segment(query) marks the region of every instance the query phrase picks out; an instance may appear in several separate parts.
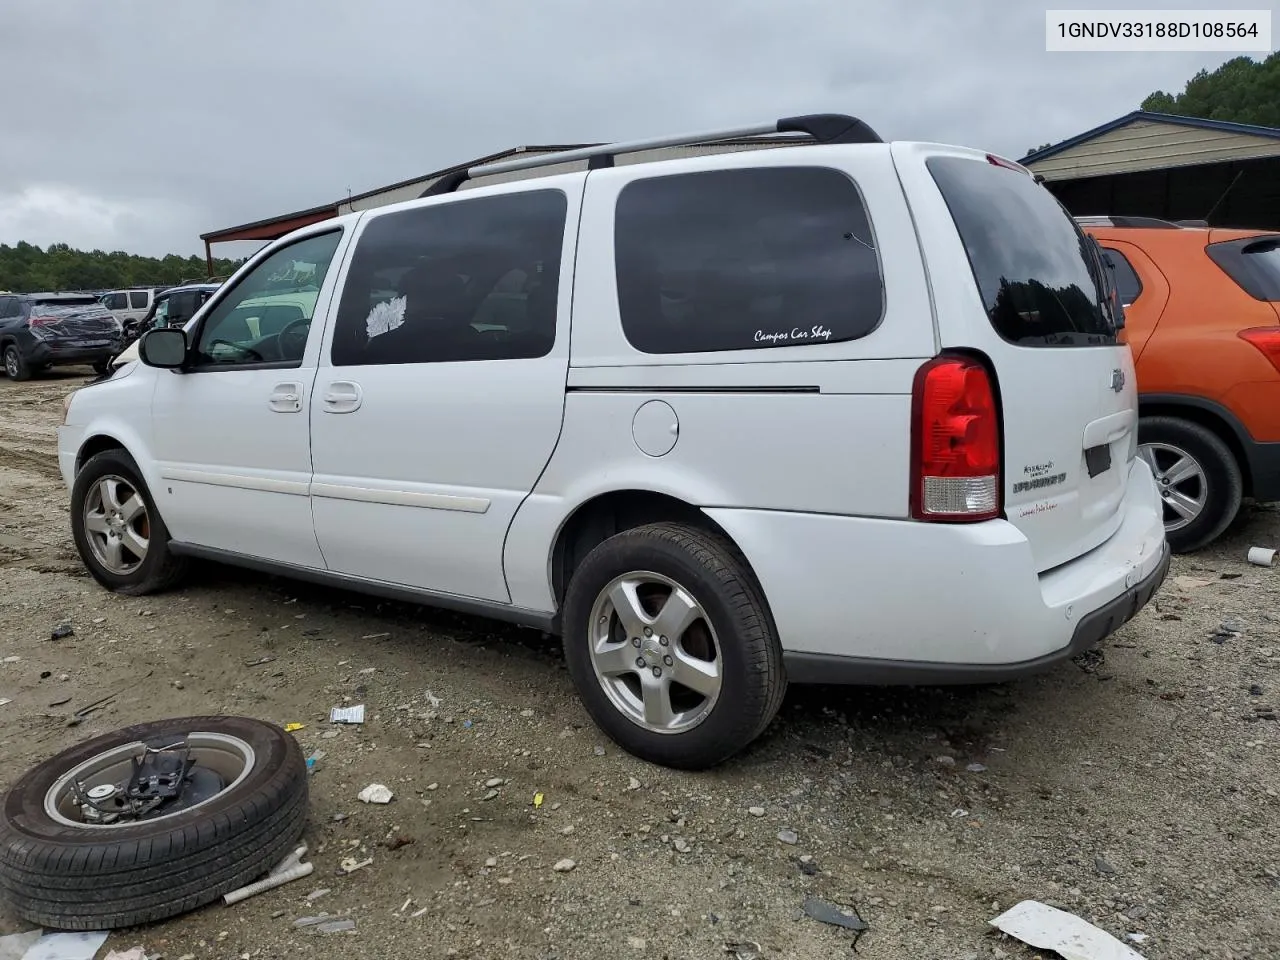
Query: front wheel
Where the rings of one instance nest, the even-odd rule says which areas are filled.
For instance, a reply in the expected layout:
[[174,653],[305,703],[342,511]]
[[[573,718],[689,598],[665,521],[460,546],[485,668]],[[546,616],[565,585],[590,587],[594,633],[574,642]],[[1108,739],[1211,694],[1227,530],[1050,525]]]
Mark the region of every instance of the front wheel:
[[185,562],[169,551],[169,534],[133,459],[125,451],[116,449],[104,451],[90,458],[76,475],[71,498],[71,518],[73,539],[84,564],[94,578],[110,590],[129,595],[139,596],[163,590],[175,584],[185,571]]
[[741,554],[723,537],[686,524],[658,523],[619,533],[593,548],[572,576],[564,605],[564,646],[568,667],[588,713],[611,738],[630,753],[656,764],[683,769],[706,769],[728,758],[759,737],[778,711],[787,687],[780,645],[761,591]]
[[1166,538],[1174,552],[1185,553],[1200,549],[1219,537],[1236,517],[1242,500],[1243,484],[1240,466],[1229,448],[1216,434],[1199,424],[1173,417],[1156,416],[1142,419],[1139,428],[1139,453],[1152,470],[1163,503]]

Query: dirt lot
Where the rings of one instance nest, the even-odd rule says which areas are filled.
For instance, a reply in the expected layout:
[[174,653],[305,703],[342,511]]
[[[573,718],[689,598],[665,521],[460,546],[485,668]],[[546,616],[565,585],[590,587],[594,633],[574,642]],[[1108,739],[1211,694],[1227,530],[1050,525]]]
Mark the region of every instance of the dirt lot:
[[[1266,708],[1280,706],[1280,572],[1246,565],[1247,546],[1280,542],[1280,512],[1252,509],[1219,545],[1178,561],[1158,601],[1089,661],[1011,686],[938,691],[793,688],[777,722],[750,752],[711,774],[683,774],[644,765],[604,741],[576,702],[555,644],[537,633],[220,568],[201,568],[180,592],[139,600],[107,594],[83,574],[68,535],[66,497],[54,464],[54,432],[65,393],[83,381],[78,372],[0,388],[0,697],[0,779],[6,783],[30,765],[80,739],[140,720],[213,712],[306,724],[296,735],[307,753],[326,751],[312,779],[312,877],[230,908],[214,907],[158,926],[114,935],[108,945],[197,958],[725,958],[725,942],[757,941],[765,959],[853,956],[853,935],[801,915],[806,895],[855,906],[870,927],[856,948],[866,958],[1030,957],[1036,954],[989,929],[987,920],[1025,897],[1043,900],[1080,914],[1120,937],[1140,932],[1146,958],[1280,958],[1280,724]],[[356,920],[354,934],[310,934],[292,921],[324,911]],[[364,702],[370,716],[364,727],[331,727],[328,706]],[[73,730],[64,721],[79,706],[121,690],[113,705]],[[355,795],[376,780],[396,792],[389,807],[364,806]],[[374,863],[347,877],[337,867],[353,850]],[[75,636],[51,642],[50,630],[71,622]],[[0,914],[0,935],[23,927]],[[570,873],[551,869],[563,857],[577,861]]]

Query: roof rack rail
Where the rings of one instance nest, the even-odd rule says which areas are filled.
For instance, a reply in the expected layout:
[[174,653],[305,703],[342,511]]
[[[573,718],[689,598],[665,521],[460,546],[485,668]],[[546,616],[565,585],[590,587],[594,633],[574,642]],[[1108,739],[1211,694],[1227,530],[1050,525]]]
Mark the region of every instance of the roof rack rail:
[[1083,225],[1102,226],[1110,226],[1124,228],[1142,228],[1177,229],[1183,225],[1159,218],[1140,216],[1087,215],[1075,217],[1076,222]]
[[[468,180],[483,176],[513,172],[558,164],[587,160],[589,169],[611,168],[617,155],[665,147],[688,146],[749,138],[773,134],[803,134],[820,144],[883,143],[882,139],[863,121],[854,117],[837,114],[815,114],[778,119],[774,122],[745,127],[606,144],[572,150],[541,154],[478,165],[443,176],[420,194],[420,198],[452,193]],[[806,142],[797,136],[797,142]]]

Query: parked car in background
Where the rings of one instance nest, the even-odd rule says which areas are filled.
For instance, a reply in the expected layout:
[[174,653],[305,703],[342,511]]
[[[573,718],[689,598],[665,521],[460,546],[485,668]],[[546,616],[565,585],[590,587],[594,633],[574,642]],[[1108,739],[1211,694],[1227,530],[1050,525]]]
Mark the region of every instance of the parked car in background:
[[[820,143],[613,166],[612,155],[644,144],[549,156],[598,159],[588,171],[484,184],[453,194],[458,177],[417,200],[336,217],[271,243],[236,273],[183,329],[151,329],[140,342],[141,360],[71,395],[59,433],[59,463],[70,492],[72,533],[87,570],[106,588],[137,595],[175,585],[188,558],[203,557],[381,595],[480,613],[561,634],[575,688],[595,721],[628,751],[657,763],[697,769],[719,762],[758,737],[778,710],[789,683],[980,683],[1040,671],[1094,645],[1141,610],[1164,579],[1169,562],[1155,481],[1137,452],[1135,380],[1095,247],[1027,168],[979,150],[881,140],[858,119],[827,116],[784,119],[755,131],[808,133]],[[743,135],[740,130],[678,140],[690,144]]]
[[135,288],[131,289],[111,291],[101,295],[101,303],[118,320],[126,331],[143,319],[150,310],[155,297],[155,288]]
[[118,353],[123,343],[123,326],[90,294],[38,293],[34,294],[0,296],[0,355],[6,375],[12,380],[25,380],[42,370],[57,365],[89,364],[101,374],[107,370],[111,357]]
[[1154,471],[1163,500],[1168,541],[1179,552],[1198,550],[1222,534],[1237,515],[1243,496],[1265,501],[1280,500],[1280,233],[1189,226],[1148,218],[1081,217],[1077,222],[1100,243],[1126,307],[1126,338],[1134,354],[1140,401],[1139,450]]
[[124,351],[112,361],[113,366],[137,360],[136,340],[148,330],[156,327],[181,326],[190,320],[198,310],[221,285],[216,283],[192,283],[164,289],[157,293],[148,312],[142,320],[125,329]]

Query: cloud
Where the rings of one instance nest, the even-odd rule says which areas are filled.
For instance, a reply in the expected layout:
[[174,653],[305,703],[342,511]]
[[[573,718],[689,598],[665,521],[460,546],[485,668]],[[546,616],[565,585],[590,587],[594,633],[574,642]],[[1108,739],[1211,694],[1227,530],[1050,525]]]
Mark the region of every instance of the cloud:
[[[424,5],[392,0],[221,0],[210,5],[148,0],[103,4],[87,0],[4,0],[0,12],[7,80],[0,168],[0,200],[16,207],[0,215],[0,242],[61,240],[77,246],[117,245],[139,253],[199,252],[199,233],[313,206],[519,144],[623,139],[754,122],[802,112],[834,111],[858,114],[885,137],[973,144],[1014,156],[1128,112],[1155,88],[1178,90],[1199,67],[1215,67],[1226,55],[1142,54],[1049,54],[1044,51],[1044,10],[1011,0],[958,4],[941,0],[750,0],[697,4],[667,0],[540,0],[440,0]],[[14,76],[28,78],[15,96]]]

